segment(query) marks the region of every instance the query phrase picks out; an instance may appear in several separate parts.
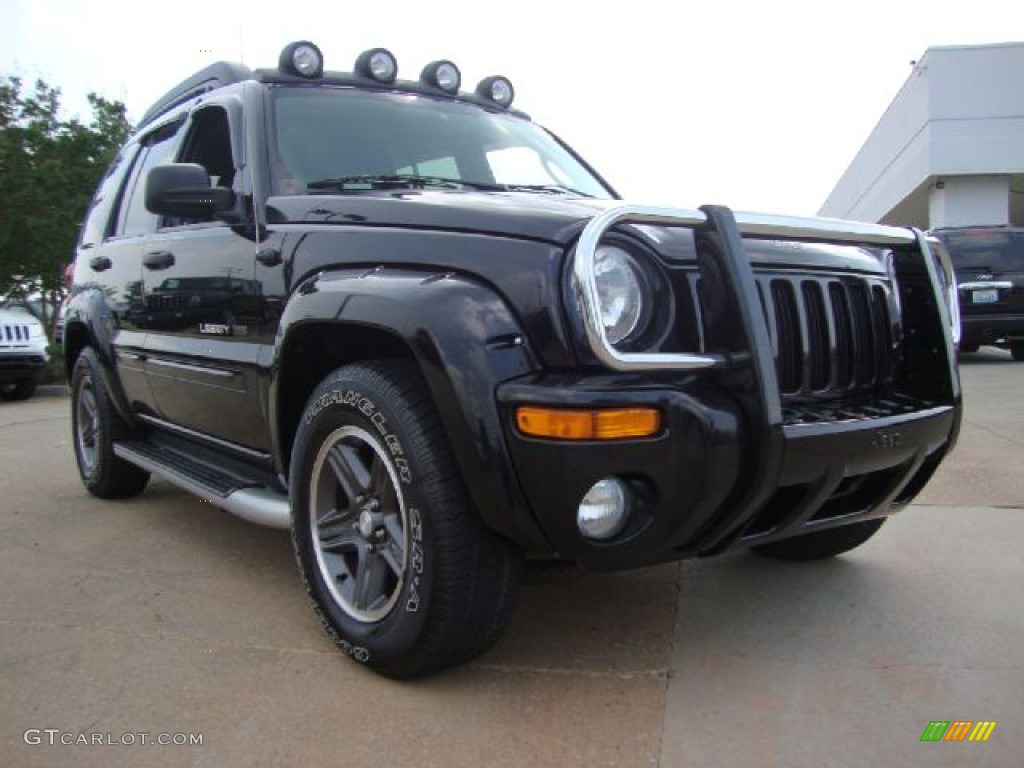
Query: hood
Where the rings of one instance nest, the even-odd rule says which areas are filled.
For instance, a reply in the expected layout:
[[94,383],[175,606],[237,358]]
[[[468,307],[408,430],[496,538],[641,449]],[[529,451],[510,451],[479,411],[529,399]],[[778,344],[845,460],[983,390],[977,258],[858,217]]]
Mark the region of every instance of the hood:
[[41,327],[40,322],[27,311],[18,309],[10,309],[0,308],[0,325],[28,325]]
[[[457,190],[392,190],[388,191],[366,191],[355,194],[282,196],[269,198],[267,210],[270,225],[296,222],[461,231],[548,242],[565,247],[574,242],[588,221],[602,211],[625,201],[567,197],[537,193],[511,192],[481,192]],[[759,266],[799,266],[811,269],[833,269],[885,273],[879,253],[856,247],[745,239],[751,262]],[[692,232],[684,228],[629,226],[629,230],[671,262],[693,262],[695,251]]]
[[473,232],[535,240],[566,245],[576,237],[591,217],[619,201],[564,197],[542,193],[504,192],[480,192],[456,190],[395,190],[389,191],[364,191],[357,194],[282,196],[268,200],[268,221],[271,225],[289,222],[298,222],[401,227]]

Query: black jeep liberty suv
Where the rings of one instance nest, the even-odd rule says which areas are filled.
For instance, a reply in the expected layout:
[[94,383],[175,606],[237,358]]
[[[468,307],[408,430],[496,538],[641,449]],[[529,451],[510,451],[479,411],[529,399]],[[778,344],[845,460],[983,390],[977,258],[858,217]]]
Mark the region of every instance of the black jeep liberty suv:
[[101,182],[81,231],[64,347],[72,389],[72,443],[87,490],[103,499],[138,494],[152,472],[224,509],[261,524],[290,529],[301,575],[328,632],[347,655],[393,678],[426,674],[474,658],[494,642],[509,620],[525,554],[616,570],[748,548],[771,557],[800,560],[830,557],[862,544],[920,491],[955,442],[962,405],[955,360],[958,308],[952,269],[919,231],[847,222],[734,213],[720,206],[681,210],[629,205],[568,146],[512,107],[513,87],[504,77],[490,77],[468,92],[450,60],[429,63],[416,80],[398,80],[396,59],[384,48],[363,52],[350,73],[325,72],[319,48],[303,41],[286,47],[275,70],[216,63],[184,81],[152,106]]

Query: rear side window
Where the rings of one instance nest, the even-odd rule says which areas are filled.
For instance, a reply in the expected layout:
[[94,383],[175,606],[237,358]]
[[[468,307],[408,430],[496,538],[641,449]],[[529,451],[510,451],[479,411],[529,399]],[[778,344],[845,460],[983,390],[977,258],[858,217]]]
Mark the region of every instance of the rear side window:
[[139,149],[138,145],[132,144],[123,149],[110,165],[91,202],[80,234],[79,247],[85,249],[93,247],[111,233],[111,213],[115,205],[118,191]]
[[132,174],[125,188],[118,217],[115,235],[119,237],[127,237],[144,234],[155,230],[157,217],[145,208],[145,180],[149,170],[157,165],[171,162],[176,144],[174,137],[180,122],[158,130],[144,140],[142,150],[135,162]]
[[955,268],[959,270],[967,269],[990,272],[1024,272],[1024,230],[970,230],[942,232],[937,233],[946,246]]

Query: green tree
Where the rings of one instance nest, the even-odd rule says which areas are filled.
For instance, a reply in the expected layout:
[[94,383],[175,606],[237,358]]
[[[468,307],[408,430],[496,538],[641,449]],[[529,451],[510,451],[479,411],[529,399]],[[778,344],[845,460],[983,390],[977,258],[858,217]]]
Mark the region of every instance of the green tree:
[[71,259],[80,224],[94,190],[109,163],[132,130],[123,103],[88,94],[92,118],[88,125],[75,118],[60,118],[60,90],[40,80],[31,94],[27,94],[19,77],[4,77],[0,83],[0,295],[20,298],[41,297],[40,318],[52,339],[56,307],[64,296],[63,269]]

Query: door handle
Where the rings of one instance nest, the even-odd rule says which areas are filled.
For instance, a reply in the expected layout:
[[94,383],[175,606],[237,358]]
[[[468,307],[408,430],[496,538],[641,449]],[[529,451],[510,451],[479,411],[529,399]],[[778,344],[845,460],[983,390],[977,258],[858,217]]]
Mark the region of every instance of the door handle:
[[166,251],[158,251],[145,254],[143,258],[143,264],[147,269],[156,270],[160,270],[165,269],[171,266],[175,263],[175,259],[173,253]]
[[112,262],[108,257],[102,256],[97,256],[90,259],[89,264],[90,267],[93,271],[100,272],[110,269],[112,266]]

